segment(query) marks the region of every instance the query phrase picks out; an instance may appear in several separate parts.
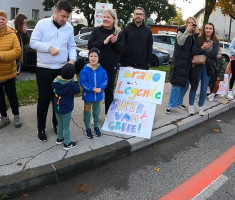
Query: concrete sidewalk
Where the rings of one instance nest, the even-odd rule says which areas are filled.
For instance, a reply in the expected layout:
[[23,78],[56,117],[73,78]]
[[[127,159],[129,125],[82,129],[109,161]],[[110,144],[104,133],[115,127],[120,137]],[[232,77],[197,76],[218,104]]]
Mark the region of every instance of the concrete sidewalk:
[[[77,147],[69,151],[63,150],[62,145],[56,145],[56,136],[53,132],[51,120],[51,107],[48,113],[47,126],[46,130],[48,141],[44,144],[37,139],[36,110],[36,105],[24,106],[20,107],[20,113],[23,124],[22,128],[16,129],[12,123],[6,127],[0,130],[0,142],[1,146],[0,157],[0,195],[9,193],[11,194],[24,192],[40,186],[44,186],[58,182],[95,168],[110,160],[127,154],[141,148],[171,136],[216,116],[219,114],[227,111],[235,106],[235,101],[229,101],[225,104],[221,104],[216,101],[212,102],[206,101],[205,106],[205,116],[200,116],[197,114],[189,116],[187,110],[183,110],[178,108],[172,111],[169,116],[164,113],[169,97],[171,84],[167,83],[165,85],[162,105],[157,105],[151,139],[145,139],[122,135],[103,131],[104,135],[101,137],[94,137],[94,139],[87,139],[84,134],[83,111],[83,102],[81,97],[75,98],[75,106],[72,117],[71,128],[71,140],[79,142]],[[104,121],[104,106],[102,103],[101,116],[101,126]],[[184,102],[188,107],[188,94],[186,94]],[[13,117],[10,109],[8,112],[10,118],[13,122]]]

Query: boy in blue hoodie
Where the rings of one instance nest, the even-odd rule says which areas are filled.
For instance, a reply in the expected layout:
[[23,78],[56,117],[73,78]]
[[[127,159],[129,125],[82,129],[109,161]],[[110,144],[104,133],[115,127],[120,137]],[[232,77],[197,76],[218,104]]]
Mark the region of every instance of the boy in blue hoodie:
[[89,52],[89,62],[81,71],[79,75],[80,84],[83,89],[82,99],[84,100],[84,121],[86,129],[85,133],[87,138],[92,139],[93,137],[90,126],[91,111],[91,107],[92,107],[92,111],[94,122],[94,134],[98,137],[102,135],[102,134],[99,129],[99,118],[101,102],[103,99],[103,92],[107,85],[108,81],[107,73],[106,72],[101,66],[98,62],[99,58],[100,51],[96,48],[92,48]]
[[56,144],[61,144],[64,142],[63,150],[68,150],[76,147],[77,146],[76,142],[71,142],[70,139],[70,124],[72,111],[74,107],[74,94],[81,92],[79,86],[75,72],[75,68],[73,64],[68,63],[63,66],[63,67],[61,71],[61,77],[60,75],[56,77],[54,81],[52,83],[52,88],[55,95],[54,100],[54,108],[56,116],[57,122],[58,120],[57,131],[57,137]]

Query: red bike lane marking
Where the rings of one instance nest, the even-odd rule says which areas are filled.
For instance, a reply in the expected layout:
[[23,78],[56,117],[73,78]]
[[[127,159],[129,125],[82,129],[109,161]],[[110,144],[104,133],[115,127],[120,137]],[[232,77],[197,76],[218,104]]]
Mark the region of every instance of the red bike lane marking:
[[228,168],[235,162],[235,145],[218,158],[211,163],[189,179],[161,198],[158,200],[188,200],[193,198],[194,197],[214,181]]

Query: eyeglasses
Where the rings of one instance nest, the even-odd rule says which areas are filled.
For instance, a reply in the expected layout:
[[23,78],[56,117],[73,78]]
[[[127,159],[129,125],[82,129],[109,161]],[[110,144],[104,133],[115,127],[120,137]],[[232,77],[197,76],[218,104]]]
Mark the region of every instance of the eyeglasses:
[[141,13],[136,13],[133,15],[137,15],[142,16],[145,14]]

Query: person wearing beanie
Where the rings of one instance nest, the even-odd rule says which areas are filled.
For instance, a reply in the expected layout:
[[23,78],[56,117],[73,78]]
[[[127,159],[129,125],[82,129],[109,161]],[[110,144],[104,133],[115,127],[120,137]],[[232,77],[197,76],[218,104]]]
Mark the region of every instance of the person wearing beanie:
[[87,138],[92,139],[93,135],[91,131],[90,123],[91,113],[91,106],[92,108],[92,113],[94,121],[94,134],[98,137],[102,135],[102,134],[99,129],[99,118],[101,102],[103,99],[103,92],[107,85],[108,81],[106,70],[104,70],[98,62],[99,60],[100,51],[96,48],[91,48],[88,54],[89,56],[89,63],[85,65],[85,66],[81,71],[79,75],[80,84],[83,89],[82,99],[84,100],[84,116],[83,120],[85,124],[85,128],[86,128],[85,134]]
[[54,93],[54,107],[56,118],[58,122],[57,129],[57,137],[56,144],[60,144],[64,143],[63,148],[64,150],[68,150],[73,148],[77,146],[76,142],[71,142],[70,139],[70,124],[72,111],[74,107],[74,94],[76,94],[80,92],[80,90],[79,86],[75,72],[75,68],[73,64],[68,63],[63,66],[63,67],[61,71],[61,75],[57,76],[52,83],[52,89]]

